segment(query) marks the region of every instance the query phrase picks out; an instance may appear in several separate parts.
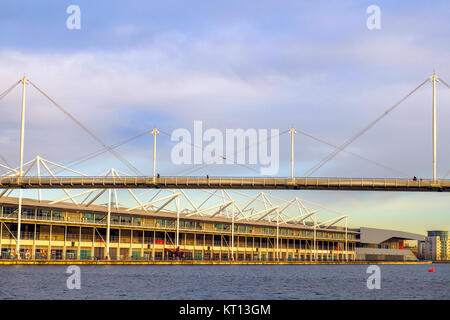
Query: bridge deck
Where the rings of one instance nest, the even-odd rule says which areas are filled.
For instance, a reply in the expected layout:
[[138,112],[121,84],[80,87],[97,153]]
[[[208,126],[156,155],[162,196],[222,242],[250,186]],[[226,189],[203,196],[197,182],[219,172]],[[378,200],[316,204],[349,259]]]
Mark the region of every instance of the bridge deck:
[[307,178],[303,177],[291,178],[259,177],[189,177],[185,176],[175,177],[162,177],[156,178],[147,176],[127,177],[96,177],[92,176],[76,177],[34,177],[0,177],[0,188],[13,189],[21,188],[26,189],[52,189],[65,188],[70,189],[113,188],[117,189],[129,188],[133,189],[137,188],[194,189],[240,189],[305,190],[339,190],[384,191],[409,191],[432,192],[450,192],[450,180],[439,180],[434,183],[432,180],[426,179],[420,180],[404,179],[338,178]]

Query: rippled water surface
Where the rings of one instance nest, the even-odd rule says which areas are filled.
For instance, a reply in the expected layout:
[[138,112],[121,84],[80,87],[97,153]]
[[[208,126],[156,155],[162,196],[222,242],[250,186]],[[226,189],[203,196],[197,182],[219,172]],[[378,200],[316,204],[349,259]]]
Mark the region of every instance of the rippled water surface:
[[0,266],[1,277],[0,284],[0,299],[178,299],[354,299],[450,299],[450,264],[433,264],[434,273],[427,272],[431,265],[381,265],[381,290],[367,290],[366,280],[371,275],[366,273],[368,265],[307,265],[263,266],[259,265],[219,266],[81,266],[81,290],[68,290],[66,283],[68,276],[66,266]]

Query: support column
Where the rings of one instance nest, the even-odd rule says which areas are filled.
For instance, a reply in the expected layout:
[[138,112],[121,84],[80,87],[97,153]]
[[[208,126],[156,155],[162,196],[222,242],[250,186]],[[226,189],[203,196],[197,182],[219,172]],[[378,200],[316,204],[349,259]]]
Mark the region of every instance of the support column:
[[132,257],[133,245],[133,235],[134,231],[132,228],[130,231],[130,244],[128,256],[128,257],[130,261]]
[[205,252],[204,253],[206,244],[205,238],[205,234],[203,232],[203,236],[202,249],[202,261],[204,260],[204,256]]
[[347,222],[348,218],[346,218],[345,221],[345,260],[348,261],[348,246],[347,233],[348,235]]
[[241,246],[240,248],[240,242],[241,238],[238,234],[238,236],[236,236],[237,243],[236,252],[236,260],[240,259],[239,258],[240,250]]
[[164,237],[163,252],[163,260],[166,260],[166,253],[165,248],[166,250],[167,237],[167,233],[168,232],[164,231]]
[[277,217],[276,234],[276,260],[279,261],[279,214],[277,210]]
[[3,223],[4,222],[0,221],[0,259],[2,256],[2,247],[3,231]]
[[220,259],[218,260],[222,261],[222,255],[223,239],[223,234],[220,234],[220,250],[219,248],[220,255]]
[[94,259],[95,245],[95,229],[96,231],[95,227],[93,227],[93,231],[92,236],[93,234],[92,243],[91,259],[92,260]]
[[120,243],[121,237],[121,230],[119,226],[118,233],[118,245],[117,260],[120,260],[121,258],[121,253],[120,255],[121,247],[121,241]]
[[251,257],[251,261],[255,260],[254,259],[254,255],[255,245],[254,246],[255,242],[255,238],[256,237],[252,236],[252,244]]
[[79,232],[79,236],[77,257],[78,260],[81,260],[81,255],[80,257],[81,251],[81,242],[82,238],[81,236],[82,232],[80,231],[82,231],[82,227],[80,225]]
[[21,230],[21,221],[22,201],[22,189],[19,189],[19,200],[18,207],[17,226],[16,245],[16,255],[17,259],[21,259],[20,254],[20,250]]
[[152,259],[154,262],[155,258],[155,252],[156,236],[156,231],[153,231],[153,239],[152,254]]
[[231,238],[231,261],[234,261],[234,226],[235,218],[234,207],[233,205],[232,211],[232,215]]
[[111,189],[108,189],[108,195],[107,214],[107,225],[106,244],[106,259],[109,260],[110,260],[110,230],[111,212]]
[[[176,229],[176,248],[180,247],[179,246],[179,230],[180,212],[180,201],[178,196],[175,200],[176,208],[177,212]],[[155,135],[155,140],[156,138],[156,133]],[[186,242],[185,243],[186,245]]]
[[67,225],[65,225],[64,228],[64,241],[63,256],[63,260],[66,260],[66,252],[67,248],[66,244],[67,238]]
[[248,260],[247,259],[247,236],[244,236],[244,261]]
[[330,248],[330,242],[331,241],[327,240],[327,256],[328,256],[327,260],[330,260],[331,251]]
[[48,246],[47,259],[50,260],[51,260],[51,249],[52,233],[52,225],[50,225],[49,234],[49,242]]
[[318,260],[317,259],[317,255],[316,238],[316,217],[314,217],[314,223],[313,240],[313,254],[312,256],[314,257],[314,261]]
[[142,239],[141,254],[141,260],[144,260],[144,253],[145,237],[145,230],[142,230]]
[[197,236],[196,233],[193,233],[193,237],[194,243],[192,251],[192,260],[195,260],[195,256],[196,240]]
[[[262,256],[261,250],[263,249],[262,244],[262,237],[264,236],[262,236],[258,239],[260,240],[259,243],[259,259],[261,259],[261,254]],[[266,253],[267,255],[267,252]]]

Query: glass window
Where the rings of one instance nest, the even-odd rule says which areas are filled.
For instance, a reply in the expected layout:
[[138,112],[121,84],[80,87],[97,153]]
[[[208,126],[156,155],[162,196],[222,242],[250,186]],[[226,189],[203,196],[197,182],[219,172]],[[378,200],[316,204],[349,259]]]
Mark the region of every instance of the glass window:
[[84,221],[87,222],[93,222],[94,220],[94,214],[88,213],[83,213],[83,217],[82,215]]
[[106,215],[104,214],[95,214],[95,222],[97,223],[102,222],[106,222]]
[[156,222],[157,227],[165,227],[165,220],[163,219],[157,219]]
[[37,219],[50,219],[50,214],[51,216],[50,210],[44,209],[39,209],[36,211]]
[[119,218],[121,218],[120,222],[124,224],[131,224],[131,217],[127,216],[122,216]]
[[62,220],[63,218],[62,211],[53,210],[52,213],[52,218],[55,220]]
[[34,218],[35,210],[30,208],[22,208],[22,217],[27,218]]
[[4,207],[3,210],[3,214],[5,217],[12,214],[13,213],[19,208],[15,207]]

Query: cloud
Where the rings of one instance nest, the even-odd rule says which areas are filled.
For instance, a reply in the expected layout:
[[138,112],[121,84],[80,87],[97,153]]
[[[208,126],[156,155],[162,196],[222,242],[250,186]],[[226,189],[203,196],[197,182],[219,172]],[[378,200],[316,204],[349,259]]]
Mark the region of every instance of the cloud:
[[136,36],[139,32],[140,31],[138,26],[130,24],[126,24],[124,25],[120,25],[114,28],[113,33],[115,36],[122,37]]

